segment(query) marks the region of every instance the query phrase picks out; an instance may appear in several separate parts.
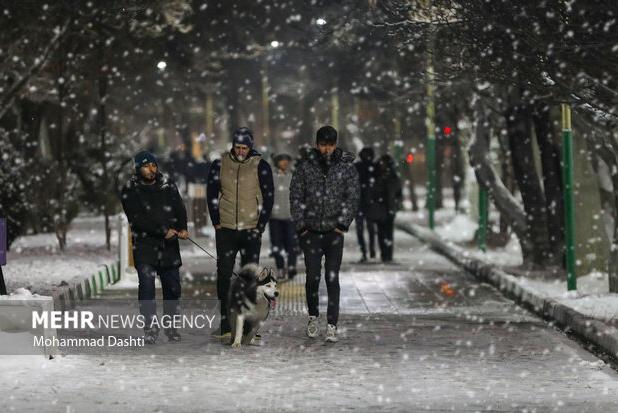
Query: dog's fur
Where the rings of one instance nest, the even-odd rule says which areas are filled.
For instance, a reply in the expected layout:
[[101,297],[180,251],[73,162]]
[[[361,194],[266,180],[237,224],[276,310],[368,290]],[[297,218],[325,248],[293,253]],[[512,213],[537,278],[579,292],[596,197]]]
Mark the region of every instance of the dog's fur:
[[239,274],[232,280],[228,302],[230,326],[232,335],[231,342],[233,347],[238,348],[242,344],[246,345],[251,343],[257,332],[269,315],[271,303],[275,302],[279,294],[277,288],[277,282],[271,269],[262,269],[255,264],[248,264],[242,268]]

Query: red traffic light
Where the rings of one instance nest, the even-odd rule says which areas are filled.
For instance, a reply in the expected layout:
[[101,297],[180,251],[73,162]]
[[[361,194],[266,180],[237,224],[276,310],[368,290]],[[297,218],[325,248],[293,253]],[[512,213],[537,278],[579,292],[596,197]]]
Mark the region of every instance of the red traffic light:
[[444,126],[446,127],[443,127],[443,132],[445,136],[449,136],[452,132],[452,128],[448,126]]
[[414,160],[414,156],[413,153],[408,153],[406,157],[406,163],[408,164],[412,164]]

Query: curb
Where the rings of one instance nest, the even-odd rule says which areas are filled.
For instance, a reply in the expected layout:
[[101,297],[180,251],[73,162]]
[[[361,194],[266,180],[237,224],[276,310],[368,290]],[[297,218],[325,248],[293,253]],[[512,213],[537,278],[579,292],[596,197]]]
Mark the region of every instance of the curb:
[[114,284],[120,280],[119,261],[112,262],[114,263],[100,265],[104,267],[96,273],[85,277],[80,280],[58,287],[58,289],[52,293],[55,311],[63,311],[74,308],[78,304],[86,300],[98,296],[109,284]]
[[426,243],[434,250],[469,272],[478,279],[493,285],[505,296],[545,319],[549,320],[566,332],[572,332],[597,346],[612,357],[618,357],[618,329],[603,322],[585,315],[555,300],[541,295],[524,284],[520,279],[478,259],[471,257],[467,251],[453,244],[446,242],[432,231],[426,228],[414,224],[397,221],[396,227]]

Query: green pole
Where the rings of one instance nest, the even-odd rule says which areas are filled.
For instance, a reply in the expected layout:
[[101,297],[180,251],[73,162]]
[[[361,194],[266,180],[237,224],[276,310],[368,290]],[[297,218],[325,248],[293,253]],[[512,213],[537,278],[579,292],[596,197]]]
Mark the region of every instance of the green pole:
[[479,186],[479,226],[477,240],[480,251],[486,252],[486,242],[488,223],[488,192],[485,187]]
[[[435,119],[435,75],[433,61],[433,56],[435,37],[435,32],[431,30],[427,48],[427,65],[426,92],[427,96],[426,117],[427,138],[426,151],[427,175],[427,204],[429,227],[433,230],[435,226],[435,218],[434,220],[436,201],[436,166],[436,152]],[[429,8],[430,18],[430,22],[432,17],[431,14],[432,6],[430,2],[426,1],[424,5]]]
[[435,99],[434,101],[435,77],[431,55],[432,54],[428,54],[427,85],[427,96],[426,119],[427,136],[426,153],[427,175],[427,204],[429,227],[433,230],[435,226],[435,221],[434,217],[435,211],[436,170],[436,148],[435,125]]
[[572,139],[571,116],[571,110],[568,104],[561,104],[562,118],[562,169],[564,192],[565,220],[566,263],[567,275],[567,288],[569,291],[577,289],[576,271],[575,242],[574,194],[573,191],[573,152]]
[[429,227],[433,230],[435,226],[435,200],[436,178],[436,142],[435,135],[429,134],[427,141],[427,153],[426,157],[427,161],[427,203]]

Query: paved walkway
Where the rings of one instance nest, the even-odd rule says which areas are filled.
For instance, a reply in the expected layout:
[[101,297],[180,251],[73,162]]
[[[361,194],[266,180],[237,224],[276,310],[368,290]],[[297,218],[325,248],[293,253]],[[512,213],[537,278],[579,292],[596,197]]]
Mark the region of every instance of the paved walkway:
[[[187,339],[176,346],[187,346],[186,354],[172,356],[122,355],[63,356],[49,362],[37,357],[1,357],[0,385],[5,391],[3,410],[72,412],[141,411],[368,411],[376,411],[609,412],[618,407],[618,374],[560,332],[505,299],[491,286],[480,284],[406,234],[397,233],[396,265],[356,264],[359,254],[352,235],[347,237],[342,274],[341,341],[334,345],[306,338],[303,279],[281,285],[282,300],[265,327],[263,345],[234,350],[209,337],[201,337],[204,354],[195,353],[198,344]],[[185,294],[213,295],[213,262],[191,254],[185,261]],[[109,294],[134,296],[135,292],[118,290]],[[325,303],[326,292],[323,288],[321,302]]]

